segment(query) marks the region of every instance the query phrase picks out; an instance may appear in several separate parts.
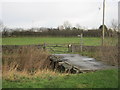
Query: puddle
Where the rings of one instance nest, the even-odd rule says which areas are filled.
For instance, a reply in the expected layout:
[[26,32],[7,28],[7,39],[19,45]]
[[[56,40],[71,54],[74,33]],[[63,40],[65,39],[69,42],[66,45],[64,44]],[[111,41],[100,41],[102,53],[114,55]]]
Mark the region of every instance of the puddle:
[[78,54],[56,54],[54,55],[59,56],[63,58],[63,60],[67,60],[67,62],[71,63],[71,64],[76,66],[83,70],[94,70],[103,69],[116,68],[115,66],[111,66],[103,63],[103,62],[95,60],[94,58],[90,58],[85,56],[82,56]]

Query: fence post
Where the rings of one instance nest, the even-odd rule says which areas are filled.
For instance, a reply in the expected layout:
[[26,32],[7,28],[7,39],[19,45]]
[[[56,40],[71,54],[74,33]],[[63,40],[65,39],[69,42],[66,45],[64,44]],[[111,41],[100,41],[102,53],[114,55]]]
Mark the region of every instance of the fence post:
[[83,46],[82,48],[83,42],[83,36],[82,32],[80,36],[81,38],[81,44],[80,42],[81,46],[81,53],[83,50]]
[[43,49],[46,50],[46,43],[43,44]]
[[83,34],[82,33],[79,35],[77,36],[80,37],[80,50],[82,53],[83,49]]
[[68,52],[72,52],[72,45],[70,44],[68,44]]

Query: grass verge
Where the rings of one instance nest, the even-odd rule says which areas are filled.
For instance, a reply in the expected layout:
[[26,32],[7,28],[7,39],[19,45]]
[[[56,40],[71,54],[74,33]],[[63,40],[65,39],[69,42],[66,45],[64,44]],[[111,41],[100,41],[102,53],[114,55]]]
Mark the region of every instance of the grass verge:
[[117,88],[118,86],[118,73],[117,69],[113,69],[109,70],[103,70],[94,72],[79,74],[61,74],[50,72],[42,71],[45,73],[41,73],[41,70],[38,74],[31,76],[30,75],[26,76],[24,76],[28,74],[26,74],[24,75],[15,73],[11,74],[14,78],[15,76],[19,79],[14,80],[16,79],[8,78],[3,78],[3,88]]

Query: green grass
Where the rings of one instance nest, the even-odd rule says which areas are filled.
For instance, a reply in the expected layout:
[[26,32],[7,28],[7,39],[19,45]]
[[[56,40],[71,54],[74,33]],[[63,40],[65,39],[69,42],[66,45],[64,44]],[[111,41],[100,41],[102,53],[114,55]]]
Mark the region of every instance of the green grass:
[[[22,45],[37,44],[41,44],[45,43],[52,44],[61,44],[76,43],[80,43],[80,38],[76,37],[9,37],[5,38],[2,38],[2,44],[5,45]],[[84,45],[95,46],[101,45],[101,38],[97,37],[83,37],[83,41]],[[109,41],[110,42],[111,40],[112,44],[116,44],[117,42],[117,38],[106,38],[105,41]]]
[[[54,44],[61,44],[76,43],[80,43],[80,38],[76,37],[10,37],[6,38],[2,38],[2,44],[5,45],[21,45],[36,44],[41,44],[45,43]],[[101,39],[99,38],[98,38],[87,37],[83,38],[84,45],[92,45],[90,46],[100,45]]]
[[113,69],[111,70],[103,70],[94,72],[79,74],[66,75],[62,75],[56,76],[58,75],[51,76],[53,75],[47,75],[47,77],[46,78],[42,78],[38,76],[39,77],[27,78],[21,77],[21,79],[17,81],[4,80],[3,78],[3,88],[117,88],[118,86],[118,71],[117,69]]

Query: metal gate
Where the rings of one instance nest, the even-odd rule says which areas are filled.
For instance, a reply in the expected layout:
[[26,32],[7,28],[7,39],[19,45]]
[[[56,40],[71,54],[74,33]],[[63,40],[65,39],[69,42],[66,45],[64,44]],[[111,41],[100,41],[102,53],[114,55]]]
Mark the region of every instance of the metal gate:
[[52,53],[65,53],[69,52],[69,49],[68,44],[44,44],[44,49],[45,49]]

